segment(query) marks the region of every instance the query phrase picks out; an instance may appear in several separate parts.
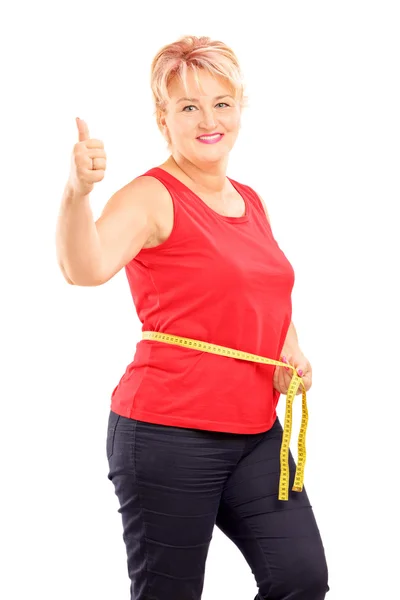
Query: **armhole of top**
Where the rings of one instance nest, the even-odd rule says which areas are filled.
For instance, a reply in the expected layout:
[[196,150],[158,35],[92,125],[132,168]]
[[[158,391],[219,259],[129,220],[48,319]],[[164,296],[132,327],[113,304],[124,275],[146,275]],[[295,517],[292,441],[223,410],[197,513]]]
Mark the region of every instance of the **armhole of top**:
[[138,177],[151,177],[155,179],[161,183],[167,191],[170,197],[172,202],[173,212],[173,224],[171,232],[167,239],[163,242],[153,247],[146,248],[142,248],[136,256],[135,258],[148,254],[154,253],[165,248],[169,247],[169,245],[173,243],[176,232],[177,226],[179,219],[179,215],[178,202],[174,195],[163,180],[155,175],[147,172]]
[[263,216],[266,222],[268,227],[272,234],[272,230],[271,225],[259,196],[258,195],[255,191],[254,189],[249,186],[246,186],[250,192],[251,195],[254,199],[255,204],[256,204]]

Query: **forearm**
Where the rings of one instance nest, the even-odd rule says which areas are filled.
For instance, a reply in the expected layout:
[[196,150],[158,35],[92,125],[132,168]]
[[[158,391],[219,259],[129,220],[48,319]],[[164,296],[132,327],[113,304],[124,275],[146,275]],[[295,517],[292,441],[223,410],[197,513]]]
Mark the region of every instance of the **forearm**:
[[294,325],[292,321],[291,321],[284,344],[282,350],[281,354],[283,355],[292,354],[299,351],[299,345],[297,333]]
[[57,258],[61,268],[76,285],[90,285],[96,283],[96,278],[100,272],[101,248],[98,234],[90,205],[89,196],[75,197],[67,185],[63,195],[57,224],[56,239]]

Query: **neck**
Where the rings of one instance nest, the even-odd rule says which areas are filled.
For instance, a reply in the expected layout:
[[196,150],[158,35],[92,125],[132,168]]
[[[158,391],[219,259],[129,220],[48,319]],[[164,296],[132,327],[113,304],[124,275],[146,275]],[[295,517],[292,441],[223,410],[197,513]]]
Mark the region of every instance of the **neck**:
[[211,166],[207,163],[207,167],[201,165],[197,165],[189,161],[181,155],[172,154],[165,164],[177,168],[182,172],[197,186],[205,192],[214,193],[221,193],[227,188],[226,169],[228,160],[227,159],[222,162],[219,162]]

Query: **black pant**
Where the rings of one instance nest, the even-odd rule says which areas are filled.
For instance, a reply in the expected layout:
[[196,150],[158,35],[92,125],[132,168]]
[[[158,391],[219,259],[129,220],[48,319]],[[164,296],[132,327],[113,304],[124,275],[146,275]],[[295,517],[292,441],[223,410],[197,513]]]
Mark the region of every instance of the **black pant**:
[[[128,572],[131,582],[131,600],[199,600],[202,594],[206,559],[215,524],[239,548],[255,576],[259,592],[254,600],[323,600],[329,588],[327,584],[328,574],[323,545],[305,489],[300,493],[290,492],[289,501],[278,501],[279,462],[282,428],[278,419],[269,431],[257,434],[233,434],[152,424],[120,416],[110,410],[107,437],[107,455],[110,470],[108,477],[114,484],[120,507],[118,511],[122,515],[123,539],[126,545]],[[295,464],[290,453],[291,486],[294,478]]]

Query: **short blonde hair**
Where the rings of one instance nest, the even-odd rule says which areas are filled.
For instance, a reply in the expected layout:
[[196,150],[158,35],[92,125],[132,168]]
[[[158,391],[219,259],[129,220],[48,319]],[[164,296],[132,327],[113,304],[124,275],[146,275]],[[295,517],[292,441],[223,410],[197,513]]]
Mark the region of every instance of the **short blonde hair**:
[[151,86],[155,108],[155,113],[158,125],[160,129],[160,118],[166,107],[169,100],[168,85],[176,75],[180,78],[187,93],[187,74],[190,68],[193,72],[199,85],[198,74],[198,69],[204,69],[213,75],[225,79],[233,90],[234,96],[241,106],[245,105],[244,86],[242,74],[238,60],[233,50],[221,41],[214,41],[207,37],[186,36],[173,43],[163,46],[158,52],[151,63]]

